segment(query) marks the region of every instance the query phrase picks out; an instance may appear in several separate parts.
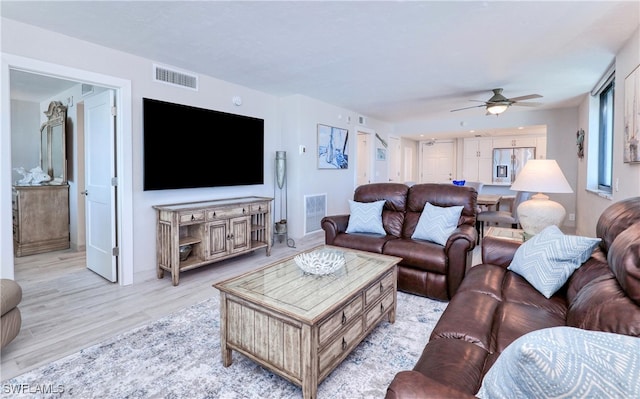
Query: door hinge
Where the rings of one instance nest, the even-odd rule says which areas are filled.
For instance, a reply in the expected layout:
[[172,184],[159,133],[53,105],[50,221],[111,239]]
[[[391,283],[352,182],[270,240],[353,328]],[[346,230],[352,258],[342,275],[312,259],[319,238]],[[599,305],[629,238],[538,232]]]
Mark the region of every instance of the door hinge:
[[112,106],[111,109],[112,116],[117,116],[117,108],[116,106]]
[[118,186],[118,178],[116,177],[112,177],[111,180],[111,185],[114,186]]
[[112,256],[119,256],[119,247],[113,247],[112,250]]

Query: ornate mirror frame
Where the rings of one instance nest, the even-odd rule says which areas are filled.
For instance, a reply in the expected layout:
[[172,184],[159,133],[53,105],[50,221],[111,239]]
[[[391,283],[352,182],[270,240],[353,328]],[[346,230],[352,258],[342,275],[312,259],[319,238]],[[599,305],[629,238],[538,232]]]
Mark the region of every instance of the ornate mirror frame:
[[61,183],[67,183],[66,156],[66,117],[67,107],[58,101],[52,101],[49,105],[48,109],[44,113],[48,118],[47,122],[43,123],[40,129],[41,135],[41,169],[53,179],[62,179]]

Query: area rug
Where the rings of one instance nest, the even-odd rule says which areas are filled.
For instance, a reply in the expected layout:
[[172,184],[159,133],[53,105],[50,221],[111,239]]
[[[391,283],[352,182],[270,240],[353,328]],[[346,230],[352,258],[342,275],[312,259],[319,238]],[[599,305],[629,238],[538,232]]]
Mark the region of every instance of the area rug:
[[[88,398],[261,398],[302,398],[302,389],[233,351],[233,363],[229,368],[222,367],[219,328],[219,296],[215,297],[172,314],[148,325],[130,331],[2,383],[2,398],[44,398],[65,397]],[[397,372],[412,368],[419,357],[435,324],[448,304],[399,292],[395,324],[384,321],[318,386],[318,398],[384,398],[387,387]]]

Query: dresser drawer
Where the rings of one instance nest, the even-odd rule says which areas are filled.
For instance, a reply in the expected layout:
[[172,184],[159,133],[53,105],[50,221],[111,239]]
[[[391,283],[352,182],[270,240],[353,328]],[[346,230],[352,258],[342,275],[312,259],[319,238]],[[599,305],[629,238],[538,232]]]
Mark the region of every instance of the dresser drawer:
[[365,329],[367,329],[376,323],[394,304],[395,300],[395,296],[393,291],[388,291],[385,295],[380,302],[367,311],[365,315]]
[[333,341],[324,349],[319,354],[319,371],[321,375],[327,368],[332,366],[336,360],[340,358],[341,356],[350,352],[360,341],[362,330],[362,322],[358,321],[349,326],[347,330]]
[[365,295],[365,306],[367,306],[374,302],[384,294],[388,290],[393,289],[394,279],[393,273],[388,273],[366,290]]
[[343,329],[354,319],[361,317],[363,311],[362,300],[362,296],[360,295],[349,303],[334,313],[325,321],[320,324],[319,329],[319,343],[321,347],[331,336],[339,333]]
[[211,220],[228,219],[246,215],[250,214],[248,205],[247,207],[233,208],[221,209],[211,210],[207,210],[207,220]]
[[195,223],[204,221],[204,211],[200,210],[196,211],[192,211],[184,212],[179,213],[179,223],[182,224]]
[[264,202],[266,203],[251,204],[250,207],[250,211],[252,214],[261,213],[267,212],[268,208],[268,203]]

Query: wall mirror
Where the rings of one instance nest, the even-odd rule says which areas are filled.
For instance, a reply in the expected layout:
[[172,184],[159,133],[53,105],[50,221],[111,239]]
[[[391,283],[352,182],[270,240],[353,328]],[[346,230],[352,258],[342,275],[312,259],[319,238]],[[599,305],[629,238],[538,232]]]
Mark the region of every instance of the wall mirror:
[[44,112],[48,119],[41,127],[41,168],[46,173],[54,180],[61,183],[66,183],[67,179],[66,172],[66,114],[67,108],[60,101],[54,101],[49,104],[48,110]]

